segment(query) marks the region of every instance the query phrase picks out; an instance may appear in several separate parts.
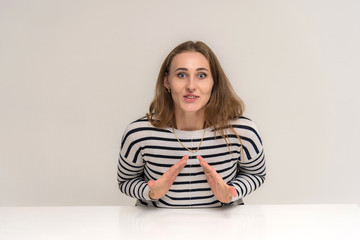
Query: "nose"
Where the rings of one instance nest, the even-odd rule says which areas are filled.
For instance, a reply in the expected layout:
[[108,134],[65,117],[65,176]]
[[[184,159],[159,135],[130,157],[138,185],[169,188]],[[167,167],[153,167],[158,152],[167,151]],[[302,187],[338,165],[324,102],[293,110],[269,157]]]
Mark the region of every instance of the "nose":
[[187,90],[192,92],[193,91],[195,90],[195,76],[191,76],[188,78],[187,85]]

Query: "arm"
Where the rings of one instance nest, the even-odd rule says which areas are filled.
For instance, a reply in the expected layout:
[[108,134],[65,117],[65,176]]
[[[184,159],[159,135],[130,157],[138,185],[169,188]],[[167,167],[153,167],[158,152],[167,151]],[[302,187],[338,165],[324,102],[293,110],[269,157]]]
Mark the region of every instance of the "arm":
[[229,182],[229,185],[234,187],[237,192],[237,197],[232,199],[232,201],[242,198],[254,191],[258,188],[264,183],[266,174],[265,157],[262,141],[259,135],[255,125],[250,119],[243,118],[239,124],[233,126],[235,131],[240,135],[242,147],[241,155],[238,161],[238,169],[237,176],[233,180]]
[[144,178],[145,161],[142,157],[141,150],[143,146],[141,144],[146,137],[141,133],[141,129],[132,129],[128,127],[124,134],[122,141],[121,148],[118,160],[117,178],[120,191],[128,196],[143,200],[157,200],[165,195],[168,191],[178,175],[187,163],[188,156],[184,156],[181,160],[168,169],[158,180],[152,179],[148,181]]
[[144,164],[141,162],[135,162],[135,163],[122,156],[121,150],[120,152],[118,162],[117,175],[117,179],[119,186],[120,191],[125,194],[131,197],[143,200],[150,200],[149,195],[150,190],[146,180],[143,178]]
[[266,174],[265,169],[266,171],[265,162],[265,156],[263,151],[254,158],[248,161],[244,161],[240,160],[238,164],[238,173],[235,179],[229,182],[229,185],[234,187],[237,192],[237,197],[233,198],[232,201],[242,198],[254,191],[258,188],[264,183]]
[[120,191],[125,194],[131,197],[143,200],[150,200],[149,195],[149,188],[147,182],[144,178],[144,170],[145,164],[141,156],[141,142],[142,134],[138,127],[134,124],[130,124],[125,130],[122,138],[120,151],[118,159],[117,175],[117,179]]
[[[175,164],[158,179],[156,180],[149,180],[147,183],[141,176],[143,171],[141,167],[133,167],[123,159],[120,154],[119,160],[118,173],[118,179],[120,191],[129,196],[144,200],[157,200],[165,195],[168,191],[178,175],[187,163],[188,157],[187,155],[183,157],[180,161]],[[128,168],[127,168],[122,164],[127,164]],[[128,173],[123,172],[126,170]],[[134,170],[130,170],[131,167]]]
[[221,176],[200,156],[197,157],[205,173],[208,182],[213,193],[220,202],[227,203],[232,202],[244,197],[262,185],[265,179],[265,160],[262,142],[255,128],[255,125],[248,119],[242,119],[241,125],[236,125],[233,127],[237,130],[237,134],[241,136],[241,143],[244,150],[240,150],[241,154],[238,160],[236,177],[226,184]]
[[200,165],[203,169],[208,183],[211,189],[215,196],[220,202],[227,203],[231,202],[234,197],[237,197],[237,193],[235,188],[226,184],[221,176],[217,173],[215,169],[208,164],[201,156],[196,156],[199,161]]

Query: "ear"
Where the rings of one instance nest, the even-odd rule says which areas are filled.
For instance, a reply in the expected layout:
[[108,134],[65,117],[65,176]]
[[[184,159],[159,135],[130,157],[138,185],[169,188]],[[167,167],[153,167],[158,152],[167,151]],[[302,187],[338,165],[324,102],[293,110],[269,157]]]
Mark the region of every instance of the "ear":
[[164,84],[165,88],[170,89],[170,85],[168,80],[168,76],[166,72],[164,78]]

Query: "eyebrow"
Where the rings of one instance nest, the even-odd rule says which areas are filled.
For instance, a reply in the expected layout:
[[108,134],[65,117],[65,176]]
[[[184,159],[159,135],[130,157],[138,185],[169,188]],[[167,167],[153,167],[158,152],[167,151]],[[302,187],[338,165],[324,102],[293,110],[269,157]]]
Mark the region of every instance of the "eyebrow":
[[[177,71],[181,71],[179,70],[184,71],[188,71],[188,69],[186,68],[178,68],[174,71],[176,72]],[[205,71],[203,70],[207,71],[209,71],[205,68],[197,68],[196,71]]]

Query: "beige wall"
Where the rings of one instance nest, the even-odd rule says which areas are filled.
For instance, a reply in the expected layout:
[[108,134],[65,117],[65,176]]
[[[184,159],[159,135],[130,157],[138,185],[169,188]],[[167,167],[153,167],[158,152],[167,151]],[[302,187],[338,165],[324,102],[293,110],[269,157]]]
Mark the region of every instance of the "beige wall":
[[360,66],[359,0],[330,1],[320,0],[198,1],[189,0],[177,1],[156,0],[150,1],[80,1],[0,0],[0,205],[133,205],[133,200],[121,194],[117,189],[116,176],[117,157],[123,130],[128,123],[145,114],[153,95],[154,85],[159,67],[167,53],[178,44],[186,40],[203,40],[214,50],[238,93],[247,104],[246,115],[255,121],[263,138],[267,157],[268,177],[265,185],[246,199],[246,203],[257,204],[303,203],[359,203],[359,158],[360,114],[359,110]]

